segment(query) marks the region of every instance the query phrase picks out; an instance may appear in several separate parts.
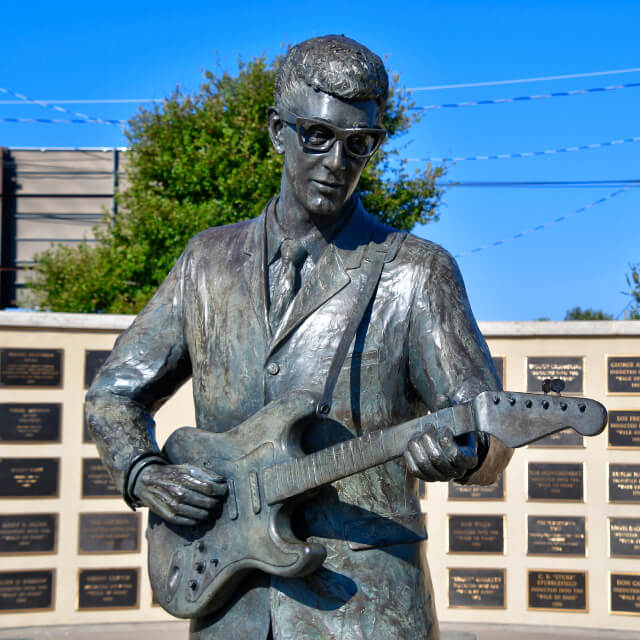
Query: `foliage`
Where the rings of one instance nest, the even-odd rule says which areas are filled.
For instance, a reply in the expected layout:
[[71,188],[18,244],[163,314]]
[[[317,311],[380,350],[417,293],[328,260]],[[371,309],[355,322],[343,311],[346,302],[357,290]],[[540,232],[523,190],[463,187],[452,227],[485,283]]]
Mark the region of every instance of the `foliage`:
[[640,264],[630,264],[630,273],[626,275],[626,280],[629,290],[626,294],[632,297],[629,308],[627,312],[629,319],[640,320]]
[[569,321],[583,320],[588,321],[611,320],[613,319],[613,315],[606,313],[601,310],[595,310],[588,308],[583,310],[579,305],[566,312],[564,320]]
[[[191,237],[204,228],[241,221],[259,215],[267,200],[278,192],[283,159],[272,150],[266,127],[266,112],[273,100],[273,90],[278,60],[268,64],[263,56],[242,64],[236,77],[208,72],[198,94],[186,95],[179,89],[152,110],[143,109],[131,119],[126,134],[130,143],[126,190],[117,195],[120,213],[96,231],[97,243],[91,246],[85,243],[75,247],[56,246],[41,254],[30,285],[32,296],[29,302],[54,311],[128,313],[138,312],[151,297]],[[386,143],[365,169],[359,188],[366,209],[391,225],[408,230],[416,224],[435,220],[442,193],[434,182],[445,170],[431,166],[410,176],[395,141],[417,121],[417,112],[411,113],[408,93],[398,88],[398,77],[393,77],[393,88],[384,123],[390,134]]]

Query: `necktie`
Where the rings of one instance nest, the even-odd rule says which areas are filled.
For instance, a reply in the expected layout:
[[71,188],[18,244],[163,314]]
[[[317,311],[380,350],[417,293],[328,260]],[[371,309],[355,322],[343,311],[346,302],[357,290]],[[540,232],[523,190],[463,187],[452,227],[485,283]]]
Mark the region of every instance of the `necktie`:
[[307,256],[307,252],[303,245],[298,241],[291,239],[285,239],[282,243],[280,250],[281,256],[281,263],[275,284],[275,291],[274,296],[269,313],[269,320],[272,331],[274,332],[292,301],[298,288],[298,269],[303,263]]

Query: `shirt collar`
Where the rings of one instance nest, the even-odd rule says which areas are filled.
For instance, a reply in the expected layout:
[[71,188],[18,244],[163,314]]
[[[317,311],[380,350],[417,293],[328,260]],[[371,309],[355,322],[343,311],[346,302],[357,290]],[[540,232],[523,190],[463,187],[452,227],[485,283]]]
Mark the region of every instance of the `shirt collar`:
[[[351,217],[358,201],[357,196],[353,195],[345,208],[345,213],[327,230],[323,233],[314,228],[308,235],[300,240],[315,265],[329,244],[345,226]],[[278,258],[282,242],[290,236],[277,219],[276,210],[279,198],[275,198],[272,205],[267,211],[266,220],[266,233],[267,265],[271,264]]]

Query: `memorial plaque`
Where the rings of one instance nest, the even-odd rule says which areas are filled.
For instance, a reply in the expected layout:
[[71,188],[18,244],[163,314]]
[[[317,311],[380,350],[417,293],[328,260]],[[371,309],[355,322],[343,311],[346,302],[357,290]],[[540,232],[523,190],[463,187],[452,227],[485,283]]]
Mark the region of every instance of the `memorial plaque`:
[[640,394],[640,355],[632,355],[628,356],[607,356],[607,393],[612,394],[631,395]]
[[138,552],[140,548],[140,518],[138,513],[81,513],[79,520],[79,554],[98,553],[117,553]]
[[505,569],[464,568],[449,568],[449,608],[505,609]]
[[549,435],[528,446],[535,448],[560,447],[558,448],[584,447],[583,436],[570,428],[554,433]]
[[528,499],[542,501],[583,501],[584,492],[583,487],[583,463],[548,463],[528,462]]
[[565,385],[564,393],[583,393],[583,385],[584,357],[580,356],[540,356],[542,357],[527,357],[527,392],[541,392],[544,380],[558,378],[564,381]]
[[588,612],[587,578],[586,572],[562,571],[528,570],[528,610],[536,610],[574,612]]
[[0,386],[31,387],[60,387],[62,383],[62,349],[6,349],[0,349]]
[[46,404],[36,403],[32,404],[2,403],[0,407],[0,441],[25,443],[34,442],[60,442],[61,424],[61,404]]
[[139,568],[109,568],[107,569],[80,569],[78,575],[78,610],[115,609],[121,609],[138,608],[139,598],[138,588],[139,582]]
[[615,614],[640,615],[640,573],[617,572],[610,574],[610,593],[611,613]]
[[609,545],[611,557],[640,557],[640,518],[626,518],[610,517],[609,522]]
[[111,352],[110,350],[85,350],[85,366],[84,385],[86,389],[91,385],[96,374]]
[[497,373],[502,385],[504,386],[506,373],[505,368],[505,356],[492,356],[493,363]]
[[625,448],[640,448],[640,411],[636,410],[613,410],[608,412],[608,443],[610,447]]
[[451,481],[448,484],[448,500],[497,500],[501,501],[505,499],[504,488],[504,473],[501,473],[496,482],[490,485],[464,485]]
[[57,528],[57,514],[50,513],[48,514],[12,514],[0,515],[0,555],[56,553]]
[[58,497],[59,458],[55,458],[0,458],[0,498],[37,498]]
[[504,516],[500,515],[450,515],[448,523],[449,535],[449,553],[497,553],[502,554],[504,550]]
[[612,502],[624,502],[631,503],[640,502],[640,464],[614,464],[612,462],[609,466],[609,500]]
[[527,555],[563,555],[586,556],[586,531],[585,518],[581,516],[545,516],[529,515],[527,521]]
[[82,498],[117,497],[121,495],[111,478],[106,468],[99,458],[83,458],[82,463]]
[[54,585],[55,569],[48,570],[20,571],[6,571],[0,572],[0,613],[8,613],[26,611],[45,611],[53,609],[54,597]]

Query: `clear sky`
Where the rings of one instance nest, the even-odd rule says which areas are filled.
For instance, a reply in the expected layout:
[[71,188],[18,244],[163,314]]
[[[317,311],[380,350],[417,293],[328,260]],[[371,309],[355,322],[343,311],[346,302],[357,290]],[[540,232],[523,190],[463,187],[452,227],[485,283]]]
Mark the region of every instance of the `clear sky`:
[[[0,87],[32,98],[51,101],[162,98],[179,85],[189,92],[198,89],[204,69],[236,71],[238,60],[264,54],[269,58],[283,52],[283,45],[326,33],[344,33],[386,57],[388,69],[401,74],[401,83],[409,88],[584,73],[640,67],[640,3],[636,0],[475,1],[319,2],[124,2],[117,0],[107,3],[52,2],[1,3],[0,20],[3,24],[0,63]],[[640,262],[640,189],[632,188],[607,201],[549,227],[503,245],[458,258],[478,320],[563,319],[566,310],[577,305],[619,314],[627,303],[625,277],[630,262]],[[408,157],[474,156],[558,149],[640,136],[640,86],[602,93],[429,111],[404,139]],[[458,254],[510,237],[576,211],[618,190],[617,186],[587,187],[455,187],[447,190],[440,221],[414,230]],[[640,141],[594,149],[529,158],[458,162],[450,166],[445,181],[459,182],[640,180]],[[417,106],[524,96],[640,82],[640,72],[623,74],[526,83],[414,92]],[[124,146],[127,142],[119,127],[99,124],[33,124],[0,122],[0,145],[10,147]],[[74,118],[36,104],[10,104],[14,97],[0,92],[0,118]],[[64,108],[102,118],[126,119],[136,111],[137,104],[63,104]]]

